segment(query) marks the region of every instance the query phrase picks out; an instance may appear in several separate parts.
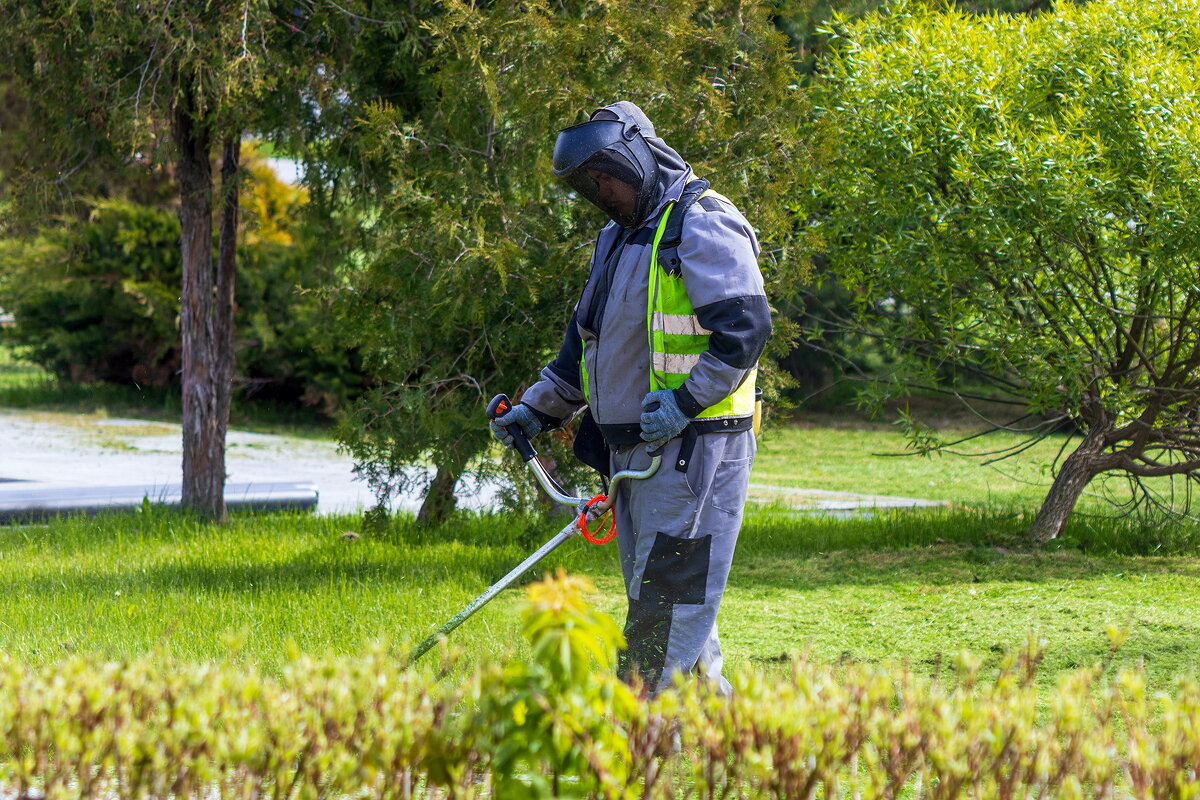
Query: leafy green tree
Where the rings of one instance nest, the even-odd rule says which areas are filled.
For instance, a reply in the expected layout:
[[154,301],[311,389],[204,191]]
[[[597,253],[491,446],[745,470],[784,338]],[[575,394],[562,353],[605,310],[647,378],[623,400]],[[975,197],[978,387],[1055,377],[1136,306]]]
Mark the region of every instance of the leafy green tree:
[[[9,77],[9,70],[0,65],[0,237],[18,238],[36,235],[46,224],[46,219],[79,219],[87,217],[95,200],[117,199],[153,206],[168,204],[173,194],[166,170],[142,154],[121,149],[94,126],[83,126],[68,113],[61,118],[47,118],[23,85]],[[69,137],[47,136],[47,128],[71,128],[76,134]]]
[[[0,3],[0,22],[5,32],[0,49],[0,60],[33,117],[50,122],[43,134],[59,143],[51,153],[87,152],[79,143],[96,139],[151,160],[170,163],[177,189],[180,222],[183,443],[183,502],[209,516],[223,519],[224,451],[233,363],[233,324],[240,144],[244,131],[302,127],[316,115],[313,110],[330,94],[326,83],[359,18],[335,3],[273,3],[262,0],[207,0],[190,3],[147,3],[130,0],[52,0],[36,4],[5,0]],[[70,165],[61,162],[41,165],[45,173],[62,174]],[[219,217],[217,259],[212,258],[214,216]],[[221,188],[217,192],[213,163],[219,163]]]
[[[1031,435],[1040,436],[1065,423],[1077,427],[1083,438],[1061,464],[1030,532],[1040,542],[1058,535],[1085,487],[1099,474],[1116,473],[1135,480],[1168,475],[1195,482],[1200,465],[1200,192],[1200,106],[1195,55],[1200,44],[1200,4],[1193,0],[1148,3],[1106,0],[1024,20],[936,13],[908,3],[841,29],[820,104],[838,144],[821,197],[828,211],[822,222],[833,267],[887,337],[919,358],[920,371],[903,376],[907,383],[945,384],[946,364],[1041,416]],[[1156,500],[1151,484],[1138,482],[1133,503]]]
[[[764,4],[694,0],[655,6],[634,2],[521,2],[478,7],[451,0],[430,28],[435,47],[429,101],[414,118],[381,101],[365,116],[370,158],[386,172],[391,188],[377,215],[378,239],[341,296],[349,340],[360,346],[366,370],[378,381],[343,427],[343,439],[381,498],[415,480],[407,465],[428,454],[437,468],[422,514],[435,517],[452,507],[454,485],[470,463],[480,475],[492,468],[483,409],[492,393],[519,391],[555,353],[586,271],[589,247],[602,221],[598,213],[575,200],[551,176],[550,161],[555,134],[600,105],[629,98],[645,108],[660,134],[739,205],[760,231],[769,283],[775,289],[793,284],[806,259],[788,207],[803,198],[804,174],[811,157],[802,144],[808,109],[786,45]],[[545,436],[566,465],[561,441]]]
[[[828,37],[826,32],[837,18],[857,18],[886,8],[894,0],[783,0],[776,5],[776,22],[779,28],[790,37],[801,72],[807,75],[819,70],[819,62],[826,49]],[[953,8],[978,14],[1018,14],[1033,15],[1052,9],[1052,0],[925,0],[933,7]],[[1081,3],[1087,0],[1074,0]]]

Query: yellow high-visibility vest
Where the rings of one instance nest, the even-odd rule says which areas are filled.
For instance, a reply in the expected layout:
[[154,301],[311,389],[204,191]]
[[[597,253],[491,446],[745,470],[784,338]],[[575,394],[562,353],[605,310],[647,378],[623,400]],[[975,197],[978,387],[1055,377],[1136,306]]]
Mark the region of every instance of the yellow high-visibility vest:
[[[702,353],[708,349],[711,332],[701,325],[686,291],[681,271],[670,272],[659,262],[659,246],[676,203],[670,203],[664,211],[657,227],[651,250],[649,266],[647,317],[650,359],[650,390],[674,389],[683,385]],[[755,411],[755,368],[732,394],[701,412],[696,419],[714,419],[752,416]],[[709,189],[699,196],[721,196]]]
[[[708,349],[711,332],[700,324],[685,288],[681,272],[673,273],[659,263],[659,247],[676,204],[672,201],[664,210],[657,226],[649,259],[647,318],[650,360],[650,391],[679,388],[684,383],[703,352]],[[757,373],[756,366],[733,393],[701,412],[695,419],[715,419],[753,417],[756,412],[755,380]],[[580,359],[581,384],[585,398],[590,404],[590,390],[584,354]],[[710,196],[723,197],[710,189],[703,192],[699,197]]]

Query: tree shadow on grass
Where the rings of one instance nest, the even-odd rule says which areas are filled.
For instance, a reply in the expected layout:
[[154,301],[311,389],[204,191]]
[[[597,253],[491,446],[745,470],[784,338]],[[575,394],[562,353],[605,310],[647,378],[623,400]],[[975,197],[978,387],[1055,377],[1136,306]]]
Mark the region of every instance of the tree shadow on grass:
[[952,544],[942,544],[928,547],[881,551],[847,550],[790,557],[784,553],[770,555],[760,552],[735,559],[731,582],[774,588],[810,589],[841,585],[874,586],[892,584],[913,584],[935,586],[978,583],[1038,583],[1087,580],[1102,577],[1112,578],[1127,575],[1170,575],[1200,581],[1200,557],[1091,556],[1072,551],[1041,551],[1013,552],[1002,548]]
[[[266,518],[246,521],[246,529],[189,528],[185,517],[176,515],[146,526],[146,533],[123,532],[131,551],[127,561],[113,563],[111,536],[95,529],[73,528],[27,533],[3,549],[11,569],[0,572],[0,592],[24,598],[53,598],[63,594],[110,595],[115,591],[169,593],[258,593],[270,590],[304,592],[339,584],[379,585],[401,592],[436,593],[452,586],[479,593],[500,579],[557,530],[558,521],[498,518],[464,519],[439,530],[408,530],[403,525],[350,542],[337,537],[345,520]],[[1075,550],[1011,549],[1011,535],[998,528],[997,517],[973,512],[955,515],[904,514],[846,524],[823,521],[750,518],[740,538],[730,585],[799,591],[834,586],[924,585],[939,586],[985,582],[1044,583],[1132,575],[1171,575],[1194,580],[1200,577],[1200,558],[1085,554]],[[573,539],[522,576],[517,585],[531,582],[558,565],[621,585],[615,545],[597,548]],[[259,553],[218,538],[289,536],[297,536],[293,552]],[[89,552],[97,552],[95,569],[62,568],[63,561],[89,562]],[[42,565],[32,572],[19,566],[26,553],[38,552]],[[49,545],[55,558],[44,558]]]

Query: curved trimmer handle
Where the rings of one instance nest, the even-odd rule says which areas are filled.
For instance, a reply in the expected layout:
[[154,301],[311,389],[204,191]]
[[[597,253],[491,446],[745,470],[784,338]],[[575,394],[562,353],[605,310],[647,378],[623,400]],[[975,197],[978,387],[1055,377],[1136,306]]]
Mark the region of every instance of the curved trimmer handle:
[[[646,480],[658,472],[662,459],[662,454],[665,448],[665,444],[647,453],[650,457],[650,464],[643,470],[621,470],[611,477],[608,489],[608,496],[602,502],[590,507],[597,516],[605,512],[613,506],[616,496],[616,488],[622,481],[631,480]],[[646,409],[652,412],[657,409],[659,403],[655,402],[647,405]]]
[[[519,426],[504,427],[503,429],[513,437],[515,448],[525,462],[529,462],[536,457],[537,453],[529,440]],[[502,393],[495,396],[487,406],[486,413],[489,420],[493,421],[498,417],[508,413],[512,408],[512,403],[506,394]]]

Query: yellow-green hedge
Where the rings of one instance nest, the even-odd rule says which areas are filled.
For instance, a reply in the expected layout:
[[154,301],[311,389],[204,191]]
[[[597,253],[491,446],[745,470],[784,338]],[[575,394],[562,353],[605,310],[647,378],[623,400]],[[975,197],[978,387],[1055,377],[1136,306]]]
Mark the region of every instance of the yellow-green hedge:
[[1039,658],[1035,647],[1010,660],[994,681],[979,682],[975,666],[965,663],[949,686],[902,671],[870,667],[827,668],[799,661],[787,679],[741,674],[732,699],[719,698],[690,683],[648,702],[613,677],[612,666],[621,631],[582,600],[585,583],[564,576],[532,586],[523,619],[534,652],[531,660],[481,668],[467,678],[430,682],[381,653],[343,660],[296,659],[277,677],[238,665],[164,664],[162,659],[111,664],[79,657],[38,669],[0,660],[0,734],[5,755],[0,790],[5,797],[40,789],[49,797],[140,798],[496,797],[703,798],[1200,797],[1200,687],[1190,682],[1169,695],[1148,696],[1138,673],[1125,673],[1109,685],[1098,680],[1099,669],[1064,676],[1050,704],[1040,704],[1032,680]]

